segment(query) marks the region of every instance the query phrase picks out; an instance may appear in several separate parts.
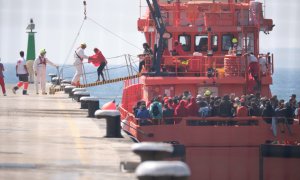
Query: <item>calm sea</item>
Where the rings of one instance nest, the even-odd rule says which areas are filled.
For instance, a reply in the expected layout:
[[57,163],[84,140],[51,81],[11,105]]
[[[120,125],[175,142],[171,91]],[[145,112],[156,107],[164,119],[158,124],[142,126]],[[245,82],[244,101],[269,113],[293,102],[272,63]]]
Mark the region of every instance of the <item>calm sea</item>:
[[[300,68],[276,68],[273,77],[273,85],[271,85],[271,90],[273,95],[277,95],[278,98],[288,100],[291,94],[296,94],[299,102],[300,98],[300,79],[298,75]],[[101,104],[114,99],[119,103],[121,98],[122,93],[122,89],[123,83],[119,82],[120,83],[116,83],[93,87],[87,89],[91,92],[91,95],[103,98],[100,102]],[[11,64],[4,64],[6,70],[4,74],[6,83],[16,83],[18,79],[15,75],[15,65]],[[114,66],[110,68],[109,74],[110,78],[121,77],[128,75],[128,69],[123,66]],[[96,81],[97,78],[96,73],[96,68],[88,64],[85,67],[87,81],[90,82]],[[74,67],[64,67],[64,79],[71,79],[73,75],[74,71]],[[49,67],[47,70],[47,74],[52,73],[56,73],[57,72],[55,68]],[[50,80],[48,76],[48,80]]]

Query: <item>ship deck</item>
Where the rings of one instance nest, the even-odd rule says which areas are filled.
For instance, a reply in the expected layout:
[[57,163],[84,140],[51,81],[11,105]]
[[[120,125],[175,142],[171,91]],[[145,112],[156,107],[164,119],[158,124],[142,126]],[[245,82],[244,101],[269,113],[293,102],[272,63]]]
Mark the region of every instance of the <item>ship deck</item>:
[[125,179],[136,179],[134,173],[125,173],[120,171],[120,162],[124,161],[139,162],[139,157],[133,154],[130,150],[132,142],[125,134],[124,138],[104,138],[106,125],[104,119],[87,118],[87,110],[79,110],[80,105],[68,98],[66,94],[60,93],[53,95],[36,95],[33,90],[33,85],[29,86],[29,96],[22,95],[20,89],[15,96],[11,91],[13,85],[7,85],[8,96],[0,96],[0,179],[106,179],[114,180]]

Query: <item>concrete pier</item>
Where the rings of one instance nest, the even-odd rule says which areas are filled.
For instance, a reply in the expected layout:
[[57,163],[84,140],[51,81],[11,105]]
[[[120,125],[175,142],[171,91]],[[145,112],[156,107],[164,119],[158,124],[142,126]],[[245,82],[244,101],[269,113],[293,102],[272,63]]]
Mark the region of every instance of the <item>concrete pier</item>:
[[125,180],[137,179],[133,173],[125,173],[120,171],[120,161],[140,162],[139,157],[131,152],[131,146],[133,142],[124,134],[124,138],[104,138],[106,129],[105,119],[86,118],[87,110],[80,109],[80,104],[73,101],[62,92],[54,95],[36,95],[33,90],[33,85],[30,84],[29,95],[22,95],[20,89],[15,95],[11,91],[13,85],[7,85],[7,96],[0,96],[0,179],[10,180],[13,179],[66,179],[70,180],[77,179],[91,180],[95,179],[108,180],[114,180],[127,179]]

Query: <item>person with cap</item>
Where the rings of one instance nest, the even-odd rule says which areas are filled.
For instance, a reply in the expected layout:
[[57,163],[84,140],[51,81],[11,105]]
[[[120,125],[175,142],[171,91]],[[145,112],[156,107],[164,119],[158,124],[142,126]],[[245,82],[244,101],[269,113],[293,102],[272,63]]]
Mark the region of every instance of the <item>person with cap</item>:
[[42,49],[38,58],[34,61],[33,68],[35,75],[35,84],[36,94],[39,94],[39,89],[38,85],[40,82],[41,86],[42,94],[44,95],[48,94],[46,92],[46,68],[47,64],[49,64],[57,68],[58,66],[56,65],[45,57],[46,53],[46,50],[44,49]]
[[0,59],[0,85],[2,89],[3,95],[6,96],[6,93],[5,84],[3,71],[5,70],[3,64],[1,62],[1,57]]
[[100,81],[100,74],[104,82],[105,80],[103,72],[104,67],[107,65],[107,61],[103,54],[102,53],[98,48],[94,48],[95,55],[94,53],[94,55],[89,57],[88,60],[88,62],[93,64],[94,66],[98,67],[97,70],[97,72],[98,76],[97,81]]
[[235,55],[241,55],[242,48],[238,45],[238,41],[237,38],[233,38],[232,41],[232,45],[229,49],[228,54]]
[[80,77],[83,73],[82,69],[83,67],[83,61],[84,59],[88,59],[89,57],[86,55],[85,55],[84,51],[86,48],[87,47],[85,43],[82,43],[79,48],[75,51],[74,56],[75,61],[74,61],[73,65],[75,66],[76,70],[76,71],[72,80],[71,84],[76,86],[80,85]]
[[16,69],[16,75],[19,79],[19,81],[16,86],[14,86],[12,90],[15,95],[16,93],[16,91],[21,87],[24,85],[23,90],[23,95],[27,95],[28,83],[28,74],[29,76],[28,70],[26,65],[26,61],[24,57],[24,51],[20,51],[20,58],[17,62]]

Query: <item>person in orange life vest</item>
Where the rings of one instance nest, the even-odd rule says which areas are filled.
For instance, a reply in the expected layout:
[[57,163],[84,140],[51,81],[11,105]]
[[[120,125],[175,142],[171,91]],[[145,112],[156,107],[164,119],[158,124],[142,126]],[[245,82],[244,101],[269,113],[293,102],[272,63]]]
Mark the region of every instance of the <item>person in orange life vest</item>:
[[26,64],[26,61],[24,57],[24,52],[22,51],[20,51],[20,56],[21,58],[17,61],[16,70],[16,75],[19,79],[19,81],[16,86],[12,88],[13,93],[15,94],[18,89],[24,85],[23,90],[23,95],[27,95],[28,83],[28,75],[29,75]]
[[184,51],[182,46],[181,43],[180,43],[177,41],[174,42],[174,47],[172,53],[172,55],[177,56],[182,56],[186,55],[185,51]]
[[94,66],[98,67],[97,69],[98,77],[97,81],[100,81],[100,74],[103,80],[104,82],[105,80],[103,72],[104,67],[107,65],[107,61],[103,54],[102,53],[98,48],[94,48],[95,55],[94,53],[94,55],[89,57],[88,60],[88,62],[93,64]]
[[3,71],[5,70],[3,64],[1,62],[1,57],[0,59],[0,85],[2,89],[3,95],[6,96],[6,92],[4,78]]
[[82,71],[83,65],[83,61],[84,59],[88,59],[88,57],[89,56],[85,55],[84,51],[86,47],[87,47],[85,43],[82,43],[79,48],[75,51],[74,56],[75,62],[73,63],[74,67],[75,65],[76,71],[72,80],[72,85],[80,85],[80,77],[83,73]]
[[42,84],[41,85],[42,93],[44,95],[48,94],[46,92],[46,68],[47,64],[49,64],[57,68],[58,66],[56,65],[45,57],[46,53],[46,50],[44,49],[42,49],[38,58],[34,61],[33,68],[35,75],[35,84],[36,94],[39,94],[39,90],[38,83]]

